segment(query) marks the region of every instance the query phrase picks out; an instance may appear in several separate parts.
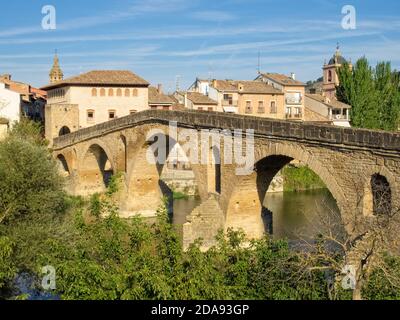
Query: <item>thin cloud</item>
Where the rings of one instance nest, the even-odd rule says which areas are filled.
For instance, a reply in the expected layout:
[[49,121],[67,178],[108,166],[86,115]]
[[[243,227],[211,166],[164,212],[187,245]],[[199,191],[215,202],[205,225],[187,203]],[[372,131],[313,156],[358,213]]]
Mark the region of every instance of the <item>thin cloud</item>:
[[213,10],[209,10],[211,11],[202,11],[196,12],[192,15],[195,19],[204,21],[213,22],[224,22],[231,21],[236,19],[236,16],[230,13],[221,11]]

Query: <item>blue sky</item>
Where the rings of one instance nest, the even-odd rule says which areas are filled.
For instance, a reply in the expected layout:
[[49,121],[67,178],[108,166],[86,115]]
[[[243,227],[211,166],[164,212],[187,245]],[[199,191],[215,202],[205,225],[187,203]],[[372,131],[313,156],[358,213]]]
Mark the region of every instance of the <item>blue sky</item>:
[[[364,55],[374,64],[378,61],[391,61],[394,68],[400,69],[400,2],[396,0],[331,1],[327,0],[164,0],[86,0],[76,1],[56,0],[38,1],[15,0],[4,3],[0,14],[0,73],[11,73],[14,79],[40,86],[47,83],[54,50],[58,49],[62,67],[66,77],[96,69],[130,69],[155,85],[162,82],[166,91],[174,91],[178,75],[182,89],[188,87],[196,77],[205,78],[253,79],[257,71],[258,52],[261,52],[261,70],[288,74],[295,72],[299,80],[306,81],[320,77],[322,64],[333,55],[338,41],[344,56],[354,61]],[[43,16],[41,12],[43,5],[55,5],[57,16],[57,30],[44,30],[40,27]],[[356,8],[357,24],[355,30],[344,30],[341,26],[343,6],[350,4]]]

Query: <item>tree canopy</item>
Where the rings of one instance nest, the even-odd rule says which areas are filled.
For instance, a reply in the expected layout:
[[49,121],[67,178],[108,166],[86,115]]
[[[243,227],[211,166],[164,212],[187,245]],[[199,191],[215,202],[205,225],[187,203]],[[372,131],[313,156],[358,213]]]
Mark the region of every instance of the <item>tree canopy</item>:
[[338,75],[340,84],[337,88],[337,99],[352,106],[351,115],[351,122],[354,127],[373,129],[389,130],[391,131],[398,130],[399,126],[400,107],[399,72],[392,71],[390,62],[379,62],[374,69],[371,67],[365,56],[357,61],[352,69],[347,62],[338,69]]

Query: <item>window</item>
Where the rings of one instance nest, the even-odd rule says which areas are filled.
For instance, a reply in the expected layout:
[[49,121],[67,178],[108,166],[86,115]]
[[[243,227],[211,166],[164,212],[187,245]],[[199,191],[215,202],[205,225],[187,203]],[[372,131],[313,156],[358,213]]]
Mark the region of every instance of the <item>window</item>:
[[208,111],[213,111],[213,107],[208,107]]
[[245,113],[247,114],[251,114],[253,112],[252,108],[251,101],[246,101],[246,106]]
[[296,118],[300,118],[302,117],[302,113],[301,108],[297,107],[295,109],[295,116]]
[[157,110],[159,108],[156,106],[151,106],[152,111],[153,110]]
[[114,96],[114,90],[113,89],[109,89],[108,94],[108,96]]
[[258,113],[265,113],[264,105],[264,101],[259,101],[258,104]]
[[111,119],[115,119],[116,117],[116,111],[114,110],[110,110],[109,113],[109,117],[110,121]]
[[122,89],[117,89],[117,96],[120,97],[122,96]]
[[97,90],[98,89],[94,88],[92,90],[92,96],[95,97],[97,96]]
[[292,105],[301,104],[302,102],[302,96],[301,92],[287,92],[285,96],[286,104]]
[[137,110],[130,110],[130,114],[134,114],[137,113]]
[[163,106],[163,110],[169,110],[171,108],[168,106]]
[[137,89],[133,89],[132,92],[132,96],[137,97],[138,95],[138,90]]
[[330,69],[328,72],[328,82],[332,82],[332,72]]
[[231,94],[224,94],[224,100],[227,101],[228,101],[232,104],[233,99],[233,95]]
[[104,97],[106,94],[106,92],[104,88],[103,87],[100,91],[100,96]]
[[286,114],[287,116],[291,116],[292,112],[292,111],[291,107],[286,107]]
[[203,107],[198,107],[198,110],[202,111],[203,109]]
[[94,120],[95,113],[94,110],[88,110],[87,113],[87,121],[89,122],[93,122]]
[[275,101],[271,101],[271,108],[270,113],[272,114],[276,114],[277,112],[276,103]]
[[130,90],[129,89],[125,89],[125,97],[130,97]]

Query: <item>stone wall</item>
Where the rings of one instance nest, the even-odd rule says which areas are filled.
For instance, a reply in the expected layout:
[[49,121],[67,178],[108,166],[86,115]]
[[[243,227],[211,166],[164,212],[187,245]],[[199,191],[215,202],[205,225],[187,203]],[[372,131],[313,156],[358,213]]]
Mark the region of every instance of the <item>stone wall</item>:
[[[196,164],[191,165],[200,196],[204,204],[195,209],[184,229],[188,234],[184,235],[186,244],[201,236],[208,244],[212,243],[218,228],[243,228],[250,239],[260,237],[264,234],[263,215],[264,211],[263,202],[266,193],[277,173],[285,165],[295,159],[306,165],[318,175],[333,195],[341,212],[343,221],[348,231],[364,228],[363,221],[370,217],[370,180],[375,173],[385,177],[390,184],[393,206],[400,208],[400,134],[394,133],[298,123],[219,113],[191,111],[170,111],[154,110],[140,113],[81,130],[55,139],[53,148],[55,156],[64,155],[68,165],[75,192],[79,192],[87,181],[89,174],[101,181],[102,168],[85,169],[85,159],[92,146],[97,145],[103,150],[112,172],[124,172],[124,193],[121,197],[121,209],[125,213],[134,213],[145,214],[156,211],[161,202],[161,197],[169,192],[160,177],[163,167],[157,164],[150,164],[145,157],[150,145],[146,140],[147,135],[151,130],[160,129],[167,133],[169,121],[178,121],[178,131],[188,128],[255,129],[255,170],[250,176],[236,176],[235,165],[225,165],[222,156],[221,175],[221,191],[215,192],[215,166]],[[219,152],[224,155],[223,143]]]

